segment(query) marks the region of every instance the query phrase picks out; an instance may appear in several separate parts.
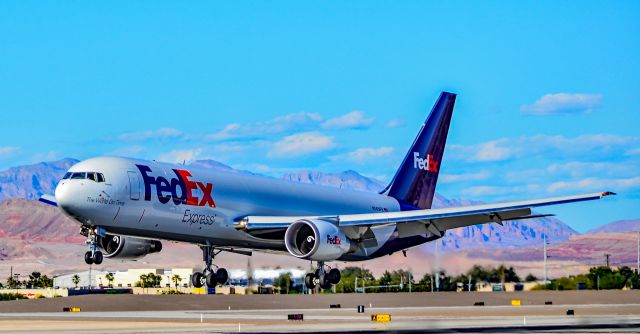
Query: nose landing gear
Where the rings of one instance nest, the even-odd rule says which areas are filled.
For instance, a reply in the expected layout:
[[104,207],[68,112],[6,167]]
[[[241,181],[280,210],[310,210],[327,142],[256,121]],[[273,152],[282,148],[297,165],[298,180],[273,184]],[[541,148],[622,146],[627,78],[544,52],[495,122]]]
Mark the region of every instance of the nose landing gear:
[[[220,250],[216,251],[213,246],[208,245],[206,246],[201,246],[203,254],[203,259],[205,263],[205,267],[202,272],[197,272],[192,275],[191,280],[192,285],[197,288],[203,287],[205,285],[210,288],[217,286],[218,284],[223,285],[228,281],[228,273],[226,269],[220,268],[212,264],[213,260],[217,254],[221,252]],[[212,266],[214,266],[218,269],[213,271]]]
[[317,266],[318,267],[314,273],[310,273],[306,274],[304,281],[305,285],[308,289],[314,289],[317,285],[322,289],[328,289],[339,282],[341,278],[341,273],[337,268],[333,268],[326,272],[325,268],[324,261],[318,261]]
[[103,261],[104,256],[97,246],[97,234],[95,228],[90,229],[81,230],[81,234],[82,234],[88,237],[86,243],[89,247],[89,251],[86,252],[84,258],[86,264],[91,265],[93,264],[100,265]]

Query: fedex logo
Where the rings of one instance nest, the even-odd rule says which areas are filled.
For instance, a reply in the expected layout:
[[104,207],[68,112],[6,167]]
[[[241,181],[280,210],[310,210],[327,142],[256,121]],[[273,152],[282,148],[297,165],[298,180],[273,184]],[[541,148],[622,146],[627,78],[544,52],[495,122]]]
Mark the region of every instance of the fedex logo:
[[[212,183],[204,183],[196,181],[190,179],[192,176],[190,172],[186,170],[172,169],[177,176],[168,180],[161,176],[156,177],[150,176],[151,170],[148,166],[142,165],[136,165],[141,172],[144,184],[145,192],[144,201],[151,201],[151,186],[154,185],[156,189],[156,194],[160,203],[165,204],[172,200],[175,205],[185,204],[192,206],[208,206],[212,208],[216,207],[211,194],[213,186]],[[202,198],[195,196],[193,191],[199,189],[202,191]]]
[[341,245],[341,240],[339,236],[337,235],[331,237],[331,235],[327,235],[327,244],[336,245]]
[[428,171],[429,172],[438,172],[439,170],[438,161],[433,160],[433,156],[430,154],[428,154],[426,159],[420,157],[418,152],[414,152],[413,154],[414,158],[414,168]]

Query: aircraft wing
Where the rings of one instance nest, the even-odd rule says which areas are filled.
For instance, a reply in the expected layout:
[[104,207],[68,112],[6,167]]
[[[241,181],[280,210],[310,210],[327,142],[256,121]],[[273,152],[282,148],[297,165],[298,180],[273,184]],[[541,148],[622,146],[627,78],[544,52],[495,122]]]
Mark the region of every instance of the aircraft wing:
[[53,195],[43,194],[38,200],[38,201],[57,207],[57,202],[54,196]]
[[401,236],[415,235],[429,232],[441,236],[444,231],[450,229],[485,223],[502,223],[503,221],[543,217],[549,215],[532,215],[532,208],[560,204],[601,199],[602,197],[615,194],[611,192],[600,192],[587,194],[541,199],[513,202],[433,209],[377,213],[353,214],[330,216],[301,216],[297,217],[285,216],[248,216],[236,223],[236,228],[249,231],[264,230],[275,230],[285,228],[294,222],[301,219],[315,219],[333,222],[342,228],[359,227],[368,227],[387,224],[398,224],[398,229]]

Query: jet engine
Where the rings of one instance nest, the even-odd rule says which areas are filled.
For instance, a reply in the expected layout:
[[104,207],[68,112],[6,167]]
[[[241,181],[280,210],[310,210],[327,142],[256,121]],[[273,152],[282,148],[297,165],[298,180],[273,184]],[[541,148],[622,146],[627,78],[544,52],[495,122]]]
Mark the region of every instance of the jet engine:
[[105,258],[115,258],[125,260],[133,260],[144,257],[147,254],[160,252],[162,248],[161,242],[155,240],[151,240],[117,235],[106,234],[106,237],[98,237],[98,245],[102,250]]
[[286,247],[289,253],[298,258],[307,259],[315,261],[332,261],[351,251],[351,242],[341,230],[336,225],[322,220],[299,220],[290,225],[287,229],[284,238]]

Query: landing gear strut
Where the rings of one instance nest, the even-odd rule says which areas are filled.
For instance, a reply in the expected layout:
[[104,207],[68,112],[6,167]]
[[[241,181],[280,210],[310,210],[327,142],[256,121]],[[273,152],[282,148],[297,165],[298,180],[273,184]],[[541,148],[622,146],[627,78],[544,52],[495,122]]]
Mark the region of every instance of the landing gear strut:
[[306,274],[304,281],[305,285],[308,289],[313,289],[317,286],[320,286],[321,289],[328,289],[332,287],[332,285],[339,283],[341,276],[340,272],[337,268],[333,268],[326,272],[325,267],[324,261],[317,261],[317,268],[315,273],[310,273]]
[[[191,280],[192,285],[197,288],[203,287],[205,285],[210,288],[214,287],[219,284],[223,285],[227,282],[228,278],[227,270],[223,268],[219,268],[212,263],[215,256],[221,252],[220,250],[217,251],[212,245],[201,246],[203,254],[203,260],[205,263],[205,267],[202,272],[197,272],[192,275]],[[217,270],[213,271],[212,266],[216,266]]]
[[100,265],[104,259],[102,252],[98,249],[97,244],[97,234],[95,228],[89,228],[91,229],[81,230],[81,234],[85,234],[88,238],[86,243],[89,247],[89,251],[86,252],[84,257],[85,263],[89,265],[93,264]]

